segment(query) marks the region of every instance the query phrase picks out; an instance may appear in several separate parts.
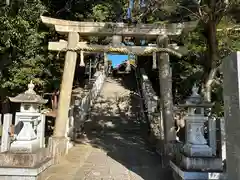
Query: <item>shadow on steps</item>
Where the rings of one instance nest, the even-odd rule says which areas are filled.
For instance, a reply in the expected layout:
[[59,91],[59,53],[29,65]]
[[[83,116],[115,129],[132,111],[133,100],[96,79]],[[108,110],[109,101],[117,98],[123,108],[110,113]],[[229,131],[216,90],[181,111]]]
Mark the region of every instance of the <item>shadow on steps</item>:
[[134,72],[129,73],[131,74],[122,75],[112,78],[108,78],[104,85],[103,90],[93,106],[89,120],[85,124],[84,129],[89,143],[93,146],[106,151],[108,156],[120,163],[131,171],[139,175],[142,179],[147,180],[172,179],[171,172],[167,169],[162,168],[160,156],[155,153],[146,143],[145,138],[148,133],[148,128],[138,117],[140,109],[140,100],[137,95],[137,85]]

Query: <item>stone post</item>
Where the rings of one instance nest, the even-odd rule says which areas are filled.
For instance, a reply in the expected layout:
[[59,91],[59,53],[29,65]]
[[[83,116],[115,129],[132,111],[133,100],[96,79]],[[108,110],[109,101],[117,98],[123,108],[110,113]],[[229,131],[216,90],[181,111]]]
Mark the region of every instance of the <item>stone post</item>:
[[227,175],[227,179],[232,180],[236,180],[240,179],[240,141],[239,143],[240,135],[240,109],[239,111],[240,105],[240,52],[235,52],[223,60],[223,85],[224,107],[225,124],[226,132],[226,157]]
[[[56,121],[54,133],[54,137],[59,137],[63,138],[65,137],[67,122],[68,124],[68,115],[71,97],[73,82],[75,72],[75,68],[77,59],[77,53],[72,51],[67,51],[65,59],[64,70],[63,74],[61,87],[60,94],[59,104],[58,108]],[[70,32],[68,36],[68,48],[74,48],[76,47],[78,42],[79,42],[79,34],[74,32]]]
[[210,117],[208,123],[209,133],[208,131],[209,135],[209,145],[212,149],[212,153],[215,157],[216,155],[216,150],[217,146],[216,141],[216,119],[215,117],[211,117],[211,119]]
[[9,150],[10,146],[10,142],[11,140],[9,134],[10,127],[12,124],[12,114],[4,114],[3,124],[2,129],[1,146],[1,152],[5,152]]
[[40,122],[37,126],[37,138],[40,139],[40,148],[45,148],[45,130],[46,116],[43,114],[41,114],[40,117]]
[[225,162],[226,160],[226,140],[225,125],[225,120],[224,118],[220,118],[220,125],[221,139],[221,153],[222,161]]

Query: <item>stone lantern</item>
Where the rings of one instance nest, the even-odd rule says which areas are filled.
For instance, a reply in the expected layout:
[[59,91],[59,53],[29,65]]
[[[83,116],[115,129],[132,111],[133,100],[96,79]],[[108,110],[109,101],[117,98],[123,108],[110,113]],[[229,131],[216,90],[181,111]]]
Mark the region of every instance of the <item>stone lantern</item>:
[[35,93],[34,89],[34,85],[31,81],[28,85],[28,90],[23,93],[20,94],[15,97],[9,98],[11,102],[18,103],[20,103],[20,112],[16,112],[15,121],[15,129],[14,136],[15,134],[15,139],[11,145],[10,147],[10,151],[23,152],[32,152],[42,147],[44,147],[45,143],[44,142],[45,120],[45,116],[40,113],[40,106],[48,102],[40,96]]
[[23,93],[20,94],[15,97],[11,97],[9,98],[11,102],[17,103],[21,103],[20,108],[20,112],[32,113],[36,113],[40,112],[40,108],[39,110],[40,105],[48,103],[47,102],[47,100],[43,99],[41,96],[37,95],[35,91],[34,90],[35,85],[34,85],[31,80],[30,84],[28,84],[28,90]]
[[196,170],[200,171],[211,170],[222,170],[222,163],[221,159],[213,156],[213,152],[211,147],[209,146],[207,141],[204,136],[204,123],[208,121],[209,119],[204,113],[205,108],[210,108],[213,104],[209,103],[205,103],[202,98],[198,93],[198,89],[195,84],[192,90],[192,95],[187,99],[185,104],[178,105],[183,108],[187,108],[187,113],[185,117],[186,126],[185,127],[185,133],[186,139],[181,153],[179,165],[185,169],[190,170]]

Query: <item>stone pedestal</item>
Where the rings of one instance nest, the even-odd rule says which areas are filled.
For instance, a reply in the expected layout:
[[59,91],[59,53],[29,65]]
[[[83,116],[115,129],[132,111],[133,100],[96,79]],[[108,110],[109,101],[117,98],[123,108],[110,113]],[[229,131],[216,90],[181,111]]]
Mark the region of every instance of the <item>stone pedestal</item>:
[[189,144],[185,144],[183,148],[183,150],[184,154],[190,157],[212,157],[212,149],[207,145],[203,145]]
[[223,169],[222,162],[221,158],[203,157],[190,157],[186,156],[183,154],[181,154],[181,156],[180,167],[186,170],[194,171],[192,170],[199,171],[209,171],[207,170],[214,171],[222,171]]
[[37,139],[33,140],[30,141],[32,142],[26,141],[16,141],[11,144],[10,152],[26,153],[30,153],[36,151],[38,148],[39,150],[39,145],[40,141]]
[[226,180],[226,174],[220,171],[188,171],[184,169],[179,167],[175,162],[171,161],[170,162],[170,167],[172,168],[173,172],[173,176],[175,180]]
[[[15,128],[15,140],[10,145],[10,149],[0,153],[0,179],[11,180],[37,180],[37,177],[40,173],[53,164],[53,159],[47,148],[41,148],[41,146],[44,146],[42,141],[43,139],[41,134],[36,133],[39,125],[41,126],[41,123],[37,120],[41,120],[43,118],[37,113],[16,113],[15,124],[22,122],[22,127],[19,129]],[[36,119],[38,123],[34,123]]]
[[[53,160],[51,154],[47,148],[40,148],[41,144],[41,138],[37,136],[34,129],[31,117],[36,117],[34,116],[26,116],[26,112],[24,116],[20,116],[25,118],[19,118],[20,114],[17,113],[16,120],[16,124],[19,122],[24,122],[21,130],[16,136],[16,140],[11,143],[10,150],[0,153],[0,179],[11,180],[37,180],[37,177],[40,173],[53,164]],[[39,117],[41,116],[36,116]]]
[[30,153],[14,153],[10,152],[0,153],[0,167],[4,167],[19,168],[33,168],[51,159],[51,156],[47,148],[41,148],[34,152]]
[[183,148],[183,150],[184,154],[190,157],[212,157],[212,150],[207,144],[207,142],[203,134],[204,123],[209,119],[201,114],[196,114],[194,115],[188,115],[185,117],[186,123],[186,142]]
[[53,162],[53,161],[47,149],[43,148],[33,153],[1,153],[0,156],[0,179],[3,180],[38,180],[38,178],[39,174],[45,170],[54,163]]
[[11,143],[10,150],[12,152],[21,152],[30,153],[35,151],[40,148],[40,140],[41,139],[37,138],[37,132],[36,134],[37,129],[37,125],[40,123],[41,119],[40,113],[34,113],[22,112],[18,112],[20,113],[16,113],[15,124],[15,128],[18,124],[22,123],[22,127],[16,136],[15,140]]

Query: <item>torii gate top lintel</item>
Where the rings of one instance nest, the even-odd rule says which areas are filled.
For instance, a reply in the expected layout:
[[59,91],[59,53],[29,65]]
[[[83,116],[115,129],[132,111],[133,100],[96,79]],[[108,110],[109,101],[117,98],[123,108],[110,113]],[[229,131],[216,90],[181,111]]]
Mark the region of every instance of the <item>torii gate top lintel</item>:
[[179,23],[165,24],[161,23],[151,24],[143,24],[129,25],[125,23],[102,22],[83,22],[64,20],[52,18],[44,16],[41,16],[41,18],[42,22],[50,26],[54,27],[56,31],[62,33],[77,32],[83,35],[105,36],[109,36],[118,35],[125,36],[140,37],[138,36],[145,37],[155,37],[163,35],[171,36],[180,35],[184,30],[189,31],[193,30],[196,27],[197,21]]

